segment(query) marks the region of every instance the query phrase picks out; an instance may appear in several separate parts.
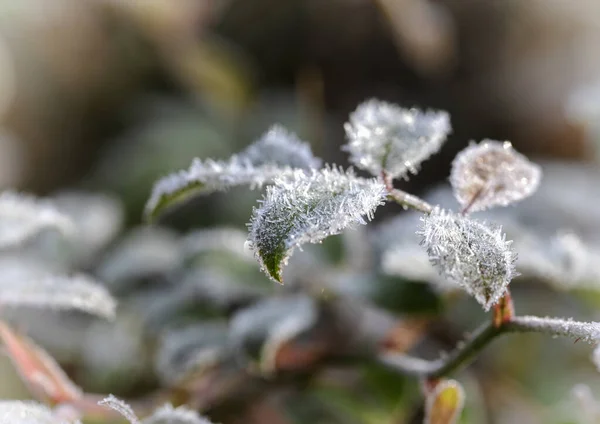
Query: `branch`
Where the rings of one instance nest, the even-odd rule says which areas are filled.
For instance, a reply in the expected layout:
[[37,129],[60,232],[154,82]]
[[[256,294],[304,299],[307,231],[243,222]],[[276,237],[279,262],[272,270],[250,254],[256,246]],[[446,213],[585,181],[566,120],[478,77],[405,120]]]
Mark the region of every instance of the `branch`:
[[600,323],[591,323],[551,318],[545,318],[529,316],[520,316],[508,321],[497,327],[492,323],[487,323],[478,328],[469,339],[462,343],[454,350],[447,355],[436,360],[425,360],[401,354],[386,354],[379,358],[379,362],[395,371],[403,374],[416,376],[428,379],[435,379],[453,373],[465,366],[494,339],[504,333],[516,333],[533,332],[572,337],[590,342],[594,342],[600,338]]
[[392,178],[384,171],[382,171],[381,176],[388,192],[388,199],[396,202],[405,208],[411,208],[429,215],[433,209],[433,206],[417,196],[413,195],[401,190],[394,188]]

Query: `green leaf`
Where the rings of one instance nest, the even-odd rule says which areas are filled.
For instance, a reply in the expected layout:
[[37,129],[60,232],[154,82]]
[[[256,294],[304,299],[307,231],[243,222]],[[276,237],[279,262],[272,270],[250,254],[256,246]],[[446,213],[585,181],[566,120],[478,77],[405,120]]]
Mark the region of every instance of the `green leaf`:
[[355,223],[366,223],[363,217],[371,218],[374,211],[384,200],[386,193],[385,186],[380,181],[355,177],[352,172],[334,168],[326,168],[319,171],[305,172],[299,170],[288,176],[276,179],[274,186],[269,187],[260,207],[255,209],[251,219],[249,241],[257,259],[268,276],[279,283],[283,283],[282,268],[295,248],[305,243],[318,243],[329,236],[338,234],[347,227]]

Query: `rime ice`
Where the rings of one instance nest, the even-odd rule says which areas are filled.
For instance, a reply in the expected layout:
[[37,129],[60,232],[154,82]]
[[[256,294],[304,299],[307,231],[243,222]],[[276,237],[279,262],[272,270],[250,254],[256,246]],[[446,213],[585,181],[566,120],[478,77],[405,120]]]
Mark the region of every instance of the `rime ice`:
[[422,218],[422,224],[418,233],[422,238],[421,244],[425,247],[431,262],[442,276],[464,288],[471,295],[487,310],[501,298],[510,282],[516,275],[515,267],[516,255],[511,249],[511,241],[506,241],[500,227],[494,226],[436,208],[430,215]]
[[365,223],[364,217],[371,218],[374,211],[384,200],[386,193],[384,185],[376,180],[356,177],[349,171],[333,168],[314,170],[308,174],[302,171],[296,171],[289,177],[276,179],[274,186],[269,187],[260,207],[254,210],[250,226],[249,240],[257,258],[264,271],[275,281],[282,283],[281,264],[286,262],[295,247],[307,242],[317,243],[329,236],[338,234],[345,228],[354,223]]
[[541,179],[541,168],[537,165],[532,163],[524,156],[515,151],[510,143],[490,140],[484,140],[479,144],[472,144],[457,155],[453,162],[451,171],[450,180],[456,198],[462,206],[471,212],[483,210],[496,206],[506,206],[530,196],[537,190]]
[[415,109],[405,109],[390,103],[372,99],[361,104],[350,116],[349,122],[345,124],[345,130],[348,142],[344,149],[350,153],[350,161],[360,168],[368,171],[377,177],[384,171],[392,178],[407,177],[409,173],[416,174],[421,163],[439,150],[451,130],[450,119],[448,113],[443,111],[422,111]]

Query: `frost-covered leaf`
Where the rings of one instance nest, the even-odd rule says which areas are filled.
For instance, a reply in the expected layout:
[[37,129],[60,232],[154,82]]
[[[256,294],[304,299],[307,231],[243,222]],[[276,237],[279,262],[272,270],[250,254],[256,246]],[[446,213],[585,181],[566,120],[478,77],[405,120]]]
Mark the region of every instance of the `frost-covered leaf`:
[[0,423],[3,424],[70,424],[69,423],[61,419],[46,406],[37,402],[29,401],[5,400],[0,400]]
[[456,198],[465,210],[472,212],[483,210],[496,206],[505,206],[531,196],[538,188],[542,173],[539,166],[530,162],[526,157],[515,151],[510,142],[501,142],[490,140],[484,140],[478,144],[472,144],[458,154],[453,161],[450,180]]
[[50,400],[55,403],[72,402],[82,397],[82,391],[69,378],[53,358],[43,349],[30,339],[12,329],[0,320],[0,338],[7,353],[23,381],[34,395],[43,400]]
[[212,424],[209,420],[201,416],[195,411],[192,410],[185,406],[174,407],[170,404],[166,404],[155,411],[150,417],[146,418],[142,421],[142,424]]
[[33,196],[10,191],[0,192],[0,248],[5,248],[20,244],[46,229],[55,229],[68,236],[73,235],[75,231],[75,226],[69,217],[59,211],[49,200],[37,198]]
[[437,384],[432,392],[427,396],[425,417],[424,424],[453,424],[457,422],[464,406],[465,398],[464,388],[455,380],[443,380]]
[[46,272],[41,269],[27,268],[8,263],[2,262],[3,266],[0,275],[0,309],[8,307],[39,307],[63,310],[78,310],[111,320],[115,316],[116,302],[107,290],[101,285],[90,277],[83,274],[63,275]]
[[294,135],[288,132],[281,127],[276,126],[269,131],[260,139],[238,155],[232,156],[229,160],[195,159],[187,170],[182,170],[158,180],[155,184],[145,209],[145,218],[151,221],[167,209],[194,196],[228,189],[235,186],[246,185],[252,189],[261,187],[265,184],[270,183],[275,177],[292,173],[294,169],[302,169],[306,170],[320,166],[321,161],[313,156],[308,144],[302,142]]
[[344,125],[348,142],[344,149],[350,153],[350,161],[360,168],[368,171],[378,177],[384,170],[390,178],[407,177],[409,173],[416,174],[421,163],[439,151],[451,129],[450,121],[448,113],[443,111],[428,111],[424,112],[417,109],[405,109],[393,104],[373,99],[360,104],[350,116],[349,122]]
[[297,171],[285,178],[277,178],[275,185],[268,188],[259,208],[255,208],[250,225],[249,242],[263,270],[275,281],[282,283],[282,265],[286,263],[294,248],[305,243],[317,243],[329,236],[337,234],[353,223],[365,223],[364,217],[371,218],[376,208],[383,203],[386,192],[384,185],[375,179],[366,179],[357,177],[350,171],[345,172],[336,168],[327,168],[318,171],[314,170],[308,174],[303,171]]
[[303,295],[299,295],[282,298],[271,298],[255,304],[237,313],[233,318],[230,325],[230,336],[233,344],[240,347],[245,353],[258,354],[259,358],[259,365],[262,372],[269,373],[277,370],[277,353],[284,343],[288,342],[311,329],[318,319],[318,309],[313,299]]
[[287,166],[306,170],[321,168],[322,160],[314,156],[309,144],[300,140],[297,135],[289,131],[281,125],[273,125],[261,138],[241,152],[239,156],[247,160],[255,166],[268,165],[272,165]]
[[217,364],[226,356],[229,338],[228,326],[223,322],[213,322],[193,325],[179,329],[167,331],[160,339],[158,352],[156,359],[155,368],[162,381],[171,384],[181,379],[191,372],[200,372]]
[[116,237],[123,225],[124,213],[123,206],[117,198],[107,194],[70,191],[61,193],[53,198],[56,208],[71,219],[77,230],[73,238],[75,250],[74,254],[78,260],[89,260]]
[[135,413],[129,404],[111,394],[109,396],[97,403],[98,404],[112,409],[118,412],[132,424],[139,424],[140,421]]
[[473,219],[436,208],[429,216],[423,217],[419,234],[422,238],[421,244],[425,247],[431,262],[442,276],[465,289],[471,295],[487,310],[499,300],[505,292],[510,282],[517,274],[515,270],[516,255],[511,248],[511,241],[506,241],[500,227],[488,224]]
[[165,228],[152,226],[133,229],[117,244],[107,252],[96,271],[97,276],[108,285],[114,293],[125,291],[140,280],[153,276],[166,274],[177,269],[182,265],[184,258],[183,250],[180,239],[177,234]]
[[576,321],[571,318],[565,319],[549,317],[527,316],[520,316],[514,320],[516,325],[525,327],[529,331],[534,331],[559,336],[567,336],[590,343],[597,343],[600,339],[600,322],[584,322]]

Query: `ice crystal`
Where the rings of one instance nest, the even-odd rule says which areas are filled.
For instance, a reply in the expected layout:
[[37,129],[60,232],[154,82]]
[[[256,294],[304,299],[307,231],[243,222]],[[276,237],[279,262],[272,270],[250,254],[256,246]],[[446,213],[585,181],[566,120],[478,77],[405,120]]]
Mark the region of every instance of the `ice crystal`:
[[15,266],[4,266],[0,275],[0,307],[15,306],[41,307],[59,309],[76,309],[105,318],[112,319],[115,314],[116,303],[108,291],[90,277],[82,274],[66,275],[59,275],[35,269],[26,269]]
[[261,138],[240,153],[240,157],[246,159],[255,166],[270,165],[288,166],[294,168],[305,169],[320,168],[322,164],[322,160],[314,156],[309,144],[299,139],[296,135],[280,125],[273,125]]
[[97,403],[100,405],[108,407],[114,410],[120,414],[125,418],[132,424],[139,424],[140,422],[137,416],[129,404],[111,394],[109,396]]
[[369,171],[374,175],[379,176],[384,170],[391,178],[407,177],[409,173],[416,174],[421,163],[432,155],[438,152],[451,130],[450,120],[447,112],[441,111],[421,111],[417,109],[405,109],[393,104],[377,100],[371,99],[359,105],[345,125],[345,130],[348,142],[344,149],[350,153],[350,161],[360,168]]
[[422,224],[418,233],[422,238],[421,244],[425,247],[431,262],[442,276],[464,288],[471,295],[487,310],[499,300],[506,290],[509,283],[516,274],[515,267],[516,255],[511,249],[511,241],[506,241],[500,227],[488,224],[473,219],[436,208],[430,215],[422,218]]
[[58,211],[52,203],[48,200],[36,198],[30,195],[22,194],[10,191],[0,192],[0,248],[8,247],[22,243],[42,231],[50,228],[58,230],[66,235],[72,235],[75,231],[75,225],[67,216]]
[[526,157],[515,151],[510,142],[501,142],[490,140],[484,140],[478,144],[472,144],[457,155],[453,162],[451,171],[450,180],[456,198],[466,211],[472,212],[483,210],[496,206],[505,206],[531,196],[538,188],[541,178],[541,168],[537,165],[530,162]]
[[141,422],[144,424],[211,424],[209,420],[201,416],[196,412],[184,406],[180,406],[175,408],[170,404],[166,404],[155,411],[150,417],[146,418]]
[[454,380],[442,380],[437,384],[432,393],[427,396],[426,405],[426,410],[424,424],[452,424],[456,423],[463,409],[465,401],[465,393],[461,384]]
[[353,223],[365,223],[364,217],[371,219],[373,212],[384,200],[386,191],[384,185],[376,180],[356,177],[352,172],[334,168],[327,168],[309,173],[297,170],[289,177],[275,179],[275,185],[268,188],[259,208],[255,208],[250,225],[249,243],[262,268],[272,280],[282,283],[282,264],[286,263],[294,248],[305,243],[317,243],[329,236],[337,234]]
[[567,336],[590,343],[597,343],[600,339],[600,322],[584,322],[576,321],[571,318],[567,319],[532,316],[519,316],[515,321],[516,325],[521,326],[528,331],[534,331],[559,336]]

